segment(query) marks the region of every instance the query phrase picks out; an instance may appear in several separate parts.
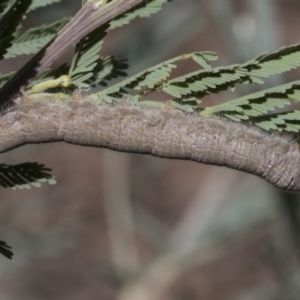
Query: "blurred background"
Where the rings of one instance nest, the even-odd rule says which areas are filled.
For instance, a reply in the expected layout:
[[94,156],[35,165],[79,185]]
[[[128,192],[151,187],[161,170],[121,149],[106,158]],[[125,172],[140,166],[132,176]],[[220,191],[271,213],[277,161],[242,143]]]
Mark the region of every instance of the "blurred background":
[[[14,164],[29,161],[37,161],[51,168],[58,182],[55,186],[44,185],[30,190],[0,190],[0,238],[12,246],[15,254],[12,262],[0,256],[0,300],[80,299],[127,300],[252,300],[299,299],[300,286],[299,251],[299,211],[300,195],[278,190],[260,178],[238,171],[186,161],[161,159],[144,155],[118,153],[109,150],[69,145],[63,143],[24,146],[1,155],[1,163]],[[109,33],[105,40],[101,55],[112,55],[129,59],[129,74],[133,74],[157,63],[181,54],[197,51],[214,50],[220,57],[215,66],[243,62],[269,50],[300,42],[300,2],[296,0],[174,0],[164,6],[159,13],[148,19],[139,19],[126,26]],[[28,27],[52,22],[65,16],[72,16],[80,8],[81,0],[64,0],[59,3],[32,13],[26,21]],[[207,97],[204,101],[205,105],[212,105],[255,90],[245,87],[235,91]],[[276,85],[299,78],[300,72],[294,71],[267,80],[265,87]],[[29,57],[8,61],[1,64],[1,73],[9,72],[23,64]],[[175,75],[193,70],[193,64],[181,64]],[[69,52],[57,63],[70,60],[73,52]],[[163,100],[164,95],[154,94],[152,99]]]

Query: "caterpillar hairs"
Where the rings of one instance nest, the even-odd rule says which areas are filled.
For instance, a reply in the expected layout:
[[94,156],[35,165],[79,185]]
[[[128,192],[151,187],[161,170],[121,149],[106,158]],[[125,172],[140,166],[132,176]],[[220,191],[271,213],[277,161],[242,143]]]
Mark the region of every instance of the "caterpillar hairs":
[[0,153],[27,143],[34,143],[58,141],[81,145],[107,148],[118,151],[143,153],[165,158],[186,159],[202,163],[224,166],[257,175],[280,188],[293,191],[300,191],[300,168],[294,166],[300,164],[299,144],[283,134],[270,134],[254,126],[248,126],[244,124],[237,124],[219,117],[209,117],[205,118],[191,114],[186,114],[178,110],[166,109],[152,109],[135,106],[118,105],[114,106],[98,105],[87,99],[80,100],[56,101],[44,100],[40,98],[39,101],[30,101],[19,106],[17,110],[12,111],[0,118],[2,129],[0,136]]

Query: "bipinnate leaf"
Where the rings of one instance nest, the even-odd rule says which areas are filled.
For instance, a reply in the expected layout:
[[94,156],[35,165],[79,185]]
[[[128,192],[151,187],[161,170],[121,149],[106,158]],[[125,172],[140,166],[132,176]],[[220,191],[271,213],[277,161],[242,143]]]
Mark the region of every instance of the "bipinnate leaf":
[[33,0],[31,5],[30,7],[30,11],[32,11],[38,8],[44,7],[49,5],[53,5],[52,4],[61,2],[61,0]]
[[9,8],[5,12],[0,19],[0,61],[6,53],[8,48],[10,48],[15,37],[15,34],[26,14],[31,4],[32,0],[15,0]]
[[97,64],[93,71],[93,76],[90,77],[87,81],[87,82],[91,87],[95,87],[97,85],[107,86],[109,81],[110,81],[119,77],[123,77],[127,76],[126,70],[128,69],[128,61],[125,59],[118,59],[112,56],[107,56],[109,57],[99,57],[97,61]]
[[80,41],[77,45],[75,50],[75,54],[73,58],[72,64],[69,71],[69,77],[71,78],[74,85],[82,89],[89,90],[90,86],[86,81],[94,75],[94,70],[98,64],[99,54],[98,54],[101,48],[103,43],[102,39],[105,37],[108,27],[108,25],[103,25],[95,30],[87,36]]
[[5,187],[3,188],[21,189],[25,188],[29,189],[31,186],[40,187],[42,183],[46,182],[50,184],[56,184],[55,178],[51,174],[51,169],[47,168],[42,164],[28,162],[15,165],[0,164],[0,186]]
[[249,119],[257,126],[267,131],[273,130],[274,131],[285,131],[298,133],[300,130],[300,111],[298,110],[293,110],[295,111],[290,111],[276,114],[268,115]]
[[164,4],[171,1],[172,0],[145,0],[140,3],[116,18],[110,22],[110,26],[109,30],[117,28],[129,23],[130,22],[134,19],[138,17],[142,18],[146,17],[150,17],[151,15],[156,13],[160,10],[161,10],[163,4]]
[[58,31],[68,22],[69,18],[65,18],[52,24],[48,25],[43,25],[39,27],[32,28],[27,31],[20,37],[16,40],[8,50],[4,57],[6,59],[15,57],[19,55],[28,55],[37,53],[38,51],[54,38]]
[[[143,71],[120,82],[100,92],[100,94],[104,97],[111,95],[128,95],[128,90],[137,91],[138,93],[135,97],[136,101],[140,99],[151,92],[163,90],[164,84],[170,76],[173,69],[177,68],[177,63],[188,59],[192,59],[204,67],[208,68],[209,61],[214,59],[217,57],[211,52],[194,52],[196,53],[185,54],[168,60],[163,62]],[[207,59],[205,56],[207,53]]]
[[180,100],[181,102],[187,100],[188,102],[192,98],[197,98],[201,99],[206,95],[214,93],[218,93],[233,87],[238,83],[248,78],[246,73],[235,66],[229,67],[223,67],[208,69],[201,70],[186,74],[182,76],[172,79],[168,81],[162,85],[162,91],[174,97],[174,100]]
[[246,63],[241,66],[246,68],[249,74],[249,75],[257,77],[269,77],[270,75],[279,74],[290,70],[295,68],[299,66],[300,62],[300,44],[293,44],[295,45],[285,46],[280,48],[260,55],[253,60]]
[[214,106],[206,108],[201,112],[201,115],[208,116],[212,114],[221,113],[222,115],[235,121],[243,120],[247,120],[251,117],[256,117],[260,116],[265,115],[273,111],[277,108],[281,108],[294,102],[300,101],[300,81],[297,81],[286,84],[277,87],[264,90],[248,95],[239,98]]
[[271,51],[257,57],[243,64],[236,64],[225,67],[219,67],[210,69],[208,68],[190,73],[184,75],[173,79],[163,84],[162,90],[175,98],[174,100],[179,102],[186,101],[190,101],[190,99],[200,99],[209,94],[218,93],[225,90],[234,88],[237,84],[261,84],[265,82],[259,77],[267,77],[271,75],[278,74],[300,66],[300,44],[296,44],[291,46],[281,48],[277,50]]

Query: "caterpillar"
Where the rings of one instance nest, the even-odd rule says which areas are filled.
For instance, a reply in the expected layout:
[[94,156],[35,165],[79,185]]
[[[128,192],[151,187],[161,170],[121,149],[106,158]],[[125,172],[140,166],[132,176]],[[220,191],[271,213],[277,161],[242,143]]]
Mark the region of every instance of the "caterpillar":
[[142,109],[137,106],[128,106],[120,105],[112,106],[96,104],[88,99],[77,101],[72,100],[63,102],[44,100],[39,100],[20,105],[16,110],[9,112],[0,119],[2,130],[0,134],[0,153],[27,143],[34,143],[58,141],[81,145],[107,148],[118,151],[142,153],[165,158],[186,159],[202,163],[228,167],[257,175],[280,188],[292,191],[300,191],[300,157],[299,144],[287,136],[264,132],[257,127],[233,122],[219,117],[202,117],[195,114],[187,114],[178,110]]

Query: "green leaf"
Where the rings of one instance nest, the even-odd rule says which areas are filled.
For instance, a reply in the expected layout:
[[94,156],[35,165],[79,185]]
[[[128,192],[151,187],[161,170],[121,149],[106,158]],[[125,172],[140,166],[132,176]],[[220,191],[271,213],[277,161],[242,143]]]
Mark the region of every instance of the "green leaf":
[[106,57],[101,57],[97,60],[97,64],[93,71],[93,75],[87,80],[87,82],[91,87],[95,87],[97,85],[107,86],[107,82],[117,78],[127,76],[127,74],[125,71],[128,67],[128,63],[126,59],[118,59],[114,57],[110,56]]
[[38,8],[44,7],[49,5],[53,5],[52,4],[61,2],[61,0],[33,0],[29,11],[32,11]]
[[253,60],[242,65],[243,68],[247,69],[249,75],[259,77],[267,77],[271,75],[282,73],[298,67],[300,63],[300,44],[293,44],[295,45],[286,46],[263,54],[259,56]]
[[211,67],[209,63],[209,61],[213,61],[217,59],[218,57],[214,52],[206,51],[204,52],[194,52],[192,57],[194,61],[198,63],[199,65],[205,69],[211,69]]
[[217,93],[232,88],[236,84],[242,82],[247,79],[250,80],[246,73],[240,71],[236,65],[225,67],[213,68],[209,70],[201,70],[189,73],[179,77],[173,79],[163,84],[162,91],[166,92],[172,96],[176,99],[183,101],[187,100],[191,98],[201,98],[208,94]]
[[172,0],[145,0],[139,4],[135,6],[110,22],[110,26],[109,30],[117,28],[129,23],[130,22],[134,19],[138,17],[142,18],[146,17],[150,17],[153,14],[157,13],[162,7],[162,5]]
[[[137,100],[152,92],[157,90],[161,90],[164,85],[164,83],[169,77],[173,69],[174,69],[178,66],[176,64],[180,61],[189,59],[194,58],[195,54],[191,53],[192,54],[187,54],[176,57],[156,65],[139,73],[124,80],[116,84],[111,87],[100,92],[99,95],[111,95],[119,92],[119,97],[124,91],[129,90],[139,91],[140,93],[135,96]],[[200,52],[197,52],[198,57]]]
[[41,27],[32,28],[24,33],[21,37],[17,39],[15,43],[8,49],[8,51],[4,57],[6,58],[12,58],[19,55],[28,55],[36,53],[56,36],[57,32],[68,22],[69,18],[65,18],[52,24],[40,26]]
[[53,184],[54,177],[50,173],[52,169],[46,168],[43,164],[34,163],[26,162],[28,163],[23,163],[16,165],[12,165],[0,164],[0,185],[5,188],[20,189],[26,188],[30,188],[31,185],[39,187],[41,182],[47,182]]
[[99,55],[98,54],[102,46],[103,42],[102,40],[106,34],[107,28],[108,30],[108,25],[104,25],[95,30],[90,34],[84,38],[76,45],[75,54],[73,58],[72,64],[69,71],[69,76],[72,80],[75,85],[80,88],[85,90],[89,89],[89,85],[85,82],[89,79],[94,75],[94,70],[98,64]]
[[294,102],[300,101],[300,81],[295,81],[290,83],[282,85],[277,87],[264,90],[229,101],[215,106],[209,107],[205,109],[201,112],[201,115],[206,116],[213,114],[220,113],[224,114],[227,117],[234,120],[248,119],[251,117],[256,117],[264,115],[272,111],[277,108],[281,108]]
[[251,118],[251,122],[252,122],[257,126],[267,131],[272,130],[280,131],[299,132],[300,130],[300,111],[296,110],[288,112],[287,112],[265,116],[255,118]]
[[6,53],[8,48],[10,48],[15,37],[15,34],[20,24],[27,12],[32,1],[33,0],[16,0],[5,12],[1,17],[0,22],[0,61]]
[[200,55],[196,54],[194,58],[206,69],[204,70],[200,70],[172,79],[162,85],[162,90],[175,98],[174,100],[178,102],[184,102],[185,99],[196,98],[200,99],[207,95],[220,92],[229,89],[233,89],[238,84],[261,84],[265,82],[260,77],[265,77],[287,71],[300,65],[300,44],[296,44],[294,45],[280,48],[280,49],[268,52],[243,64],[238,64],[210,69],[204,64],[209,60],[213,60],[217,58],[216,55],[204,52]]

